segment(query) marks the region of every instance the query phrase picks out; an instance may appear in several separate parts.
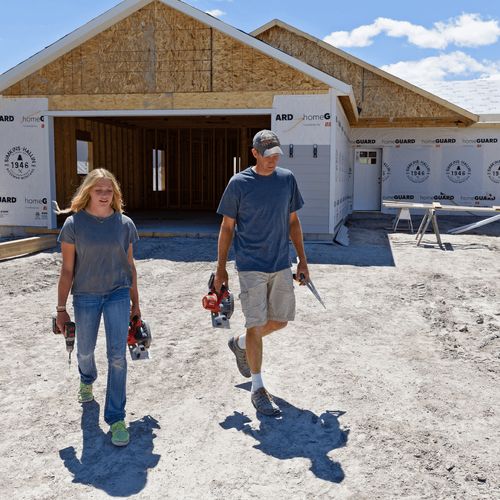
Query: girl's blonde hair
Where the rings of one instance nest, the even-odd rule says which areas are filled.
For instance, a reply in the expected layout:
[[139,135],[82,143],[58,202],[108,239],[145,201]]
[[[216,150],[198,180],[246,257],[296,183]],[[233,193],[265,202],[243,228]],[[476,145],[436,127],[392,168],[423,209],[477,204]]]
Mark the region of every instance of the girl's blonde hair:
[[113,188],[113,198],[111,204],[111,206],[116,212],[123,213],[124,204],[120,187],[118,182],[112,173],[105,169],[97,168],[88,173],[73,196],[70,207],[62,210],[61,211],[55,202],[55,210],[57,214],[60,214],[72,212],[77,212],[85,209],[90,200],[90,191],[100,179],[108,179],[111,181]]

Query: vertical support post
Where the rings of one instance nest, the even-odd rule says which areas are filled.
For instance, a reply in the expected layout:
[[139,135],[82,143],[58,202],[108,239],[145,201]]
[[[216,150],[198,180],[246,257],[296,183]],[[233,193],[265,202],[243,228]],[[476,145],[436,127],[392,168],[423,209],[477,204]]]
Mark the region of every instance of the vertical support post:
[[54,128],[54,117],[50,116],[45,116],[45,122],[47,129],[48,151],[49,172],[50,180],[50,199],[48,209],[48,216],[47,225],[48,229],[53,229],[57,228],[57,219],[51,201],[56,199],[57,194],[56,190],[55,153]]

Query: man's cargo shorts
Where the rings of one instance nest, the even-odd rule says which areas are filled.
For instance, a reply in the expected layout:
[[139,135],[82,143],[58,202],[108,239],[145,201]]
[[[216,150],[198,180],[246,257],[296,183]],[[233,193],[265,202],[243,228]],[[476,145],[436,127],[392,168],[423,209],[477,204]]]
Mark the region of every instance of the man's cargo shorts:
[[239,296],[246,321],[245,327],[248,328],[265,325],[268,320],[284,322],[292,321],[295,316],[295,299],[292,272],[290,267],[277,272],[271,273],[252,271],[243,271],[238,273],[241,292]]

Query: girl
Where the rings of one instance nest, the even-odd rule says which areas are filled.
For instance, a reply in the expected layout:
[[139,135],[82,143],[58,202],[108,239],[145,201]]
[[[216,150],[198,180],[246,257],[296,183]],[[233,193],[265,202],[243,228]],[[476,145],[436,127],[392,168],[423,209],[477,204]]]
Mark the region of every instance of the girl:
[[120,188],[113,174],[104,169],[95,169],[88,174],[74,195],[69,208],[57,211],[57,213],[74,213],[66,219],[58,239],[61,244],[62,266],[58,287],[57,326],[63,332],[64,323],[71,320],[66,310],[66,302],[71,288],[77,335],[77,356],[80,379],[78,402],[85,403],[94,400],[92,385],[97,377],[94,353],[100,321],[103,314],[106,335],[108,372],[104,419],[111,427],[112,443],[117,446],[126,446],[129,441],[129,434],[125,425],[126,381],[127,370],[126,353],[129,318],[140,315],[136,270],[133,257],[133,245],[139,238],[133,221],[123,214],[123,203]]

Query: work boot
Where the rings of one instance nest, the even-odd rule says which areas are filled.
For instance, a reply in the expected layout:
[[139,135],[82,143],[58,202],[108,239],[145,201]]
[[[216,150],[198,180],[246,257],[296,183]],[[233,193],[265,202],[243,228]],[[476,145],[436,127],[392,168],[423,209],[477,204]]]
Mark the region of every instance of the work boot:
[[237,338],[232,337],[228,342],[228,346],[234,354],[236,358],[237,367],[243,377],[250,378],[251,376],[250,368],[249,367],[246,356],[246,350],[239,347],[237,342]]
[[129,442],[129,433],[125,426],[125,422],[123,420],[115,422],[111,425],[110,429],[112,434],[111,441],[113,445],[118,446],[126,446]]
[[275,404],[271,395],[263,386],[256,391],[251,393],[251,400],[253,405],[257,411],[265,415],[271,416],[280,414],[280,408]]
[[85,384],[81,382],[80,381],[80,385],[78,393],[78,402],[80,403],[84,403],[89,402],[94,400],[92,384]]

